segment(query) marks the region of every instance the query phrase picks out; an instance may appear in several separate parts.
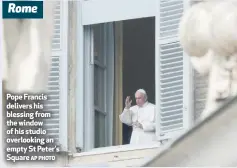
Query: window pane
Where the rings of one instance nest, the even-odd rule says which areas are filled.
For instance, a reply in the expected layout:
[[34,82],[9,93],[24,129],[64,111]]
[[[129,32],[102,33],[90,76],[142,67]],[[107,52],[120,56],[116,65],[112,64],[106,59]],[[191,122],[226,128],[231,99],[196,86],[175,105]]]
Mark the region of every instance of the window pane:
[[94,102],[95,106],[99,107],[100,109],[105,110],[105,100],[104,102],[105,98],[105,77],[104,70],[99,67],[96,64],[94,67]]
[[105,147],[106,145],[106,134],[105,130],[107,128],[105,127],[106,123],[105,116],[101,113],[100,113],[97,111],[95,111],[95,148],[101,147]]
[[104,24],[97,24],[99,25],[95,25],[93,26],[94,40],[94,56],[95,60],[99,61],[103,66],[104,64],[104,56],[105,54],[104,49],[105,45],[104,40]]

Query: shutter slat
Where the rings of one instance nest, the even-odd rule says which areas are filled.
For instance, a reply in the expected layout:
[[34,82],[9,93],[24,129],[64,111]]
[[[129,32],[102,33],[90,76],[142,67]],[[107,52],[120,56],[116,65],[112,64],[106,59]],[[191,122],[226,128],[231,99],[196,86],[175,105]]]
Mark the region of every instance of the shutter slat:
[[178,109],[168,111],[161,113],[161,116],[164,117],[178,114],[182,113],[182,108],[178,108],[180,109],[176,108]]
[[167,120],[167,121],[164,119],[162,119],[163,125],[165,126],[169,126],[182,123],[182,120],[183,116],[179,117],[181,116],[176,115],[175,119]]
[[178,111],[178,109],[181,109],[182,107],[183,106],[179,104],[175,104],[175,105],[163,107],[161,107],[161,113],[167,112],[170,111],[176,111],[174,110]]
[[183,128],[183,124],[181,123],[179,124],[175,124],[171,126],[164,126],[162,129],[163,133],[171,132],[174,131],[181,130]]
[[51,130],[50,127],[47,131],[49,132],[47,133],[55,133],[59,132],[59,129],[52,128]]
[[164,59],[162,60],[161,58],[161,62],[163,65],[167,65],[168,63],[168,65],[173,63],[177,63],[180,62],[180,64],[183,60],[183,58],[181,57],[176,57],[174,58],[170,59],[172,58],[168,59]]
[[[180,19],[172,19],[174,20],[170,20],[164,21],[162,23],[162,29],[164,26],[175,25],[177,26],[179,23]],[[162,36],[161,35],[161,37],[162,37]]]
[[184,63],[181,61],[173,63],[166,63],[165,65],[161,65],[163,69],[164,68],[168,68],[171,67],[180,66],[180,64]]
[[167,102],[172,101],[178,99],[182,99],[183,98],[182,95],[178,95],[176,96],[169,97],[165,98],[162,98],[162,102]]
[[171,103],[171,105],[174,104],[182,104],[182,99],[178,100],[172,101],[161,103],[161,106],[169,106]]
[[[175,91],[170,90],[172,91],[167,90],[169,91],[165,90],[166,92],[163,91],[162,95],[164,96],[169,95],[174,95],[176,93],[182,93],[183,89],[183,87],[181,88],[180,87],[172,89]],[[163,100],[162,98],[161,100]]]
[[[173,73],[174,76],[168,77],[164,77],[167,75],[161,75],[162,78],[163,76],[162,82],[164,83],[168,83],[172,80],[175,80],[183,77],[180,73],[176,76],[174,75],[178,73]],[[171,75],[172,75],[172,74],[171,73]]]
[[173,9],[175,10],[170,10],[167,12],[168,11],[164,12],[161,11],[160,16],[163,17],[173,15],[179,13],[183,14],[182,13],[182,9]]
[[184,70],[183,69],[182,65],[178,66],[169,68],[163,68],[161,71],[161,73],[166,73],[178,71]]
[[174,118],[182,118],[183,116],[181,111],[180,114],[170,115],[165,116],[167,117],[163,117],[163,120],[166,121],[168,121],[166,120],[170,121]]
[[171,6],[178,7],[179,4],[182,4],[182,1],[178,1],[168,0],[161,0],[160,6],[163,7]]
[[45,124],[48,128],[49,129],[56,129],[57,128],[57,124]]
[[167,87],[163,89],[162,87],[161,89],[162,91],[167,93],[167,91],[168,93],[170,89],[182,88],[184,86],[182,85],[177,85],[173,86],[169,86],[171,87],[167,86]]
[[178,85],[183,85],[183,81],[181,80],[175,80],[177,81],[172,81],[168,83],[167,82],[165,86],[159,86],[162,88],[160,89],[165,88],[166,88]]
[[[174,91],[170,91],[169,93],[161,93],[161,96],[165,98],[178,95],[182,95],[183,94],[183,90],[178,90]],[[162,98],[161,99],[162,101]]]

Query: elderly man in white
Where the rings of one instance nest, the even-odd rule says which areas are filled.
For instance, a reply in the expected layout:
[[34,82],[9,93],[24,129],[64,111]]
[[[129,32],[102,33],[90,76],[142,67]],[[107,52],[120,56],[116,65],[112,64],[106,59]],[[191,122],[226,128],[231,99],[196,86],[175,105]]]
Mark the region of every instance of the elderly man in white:
[[148,144],[155,143],[156,139],[155,133],[156,127],[155,118],[156,120],[156,112],[155,105],[151,103],[148,102],[147,97],[146,91],[142,89],[138,89],[135,94],[136,102],[137,105],[131,107],[132,99],[131,101],[129,96],[128,96],[125,101],[125,107],[123,111],[119,116],[121,122],[129,126],[133,126],[133,128],[132,135],[130,140],[130,144]]

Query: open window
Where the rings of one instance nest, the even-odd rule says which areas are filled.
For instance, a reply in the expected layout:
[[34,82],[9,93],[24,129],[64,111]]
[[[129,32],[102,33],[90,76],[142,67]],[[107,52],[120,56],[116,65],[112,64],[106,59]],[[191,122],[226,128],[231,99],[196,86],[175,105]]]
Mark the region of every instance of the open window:
[[114,81],[113,77],[114,65],[113,33],[113,25],[108,23],[106,24],[102,24],[85,26],[84,32],[85,34],[84,39],[85,55],[86,57],[84,66],[86,75],[85,86],[85,93],[84,97],[86,98],[85,103],[86,116],[85,121],[85,128],[88,128],[89,130],[85,132],[85,137],[90,137],[89,139],[85,139],[85,145],[88,149],[100,147],[110,146],[112,145],[113,117],[113,85]]
[[[105,147],[127,144],[129,140],[129,128],[122,129],[122,125],[118,118],[124,107],[124,99],[127,95],[134,96],[134,92],[139,88],[143,88],[148,92],[149,100],[157,106],[157,141],[161,142],[171,139],[185,131],[191,126],[193,112],[192,71],[189,59],[183,52],[178,42],[177,33],[178,23],[187,2],[181,1],[163,1],[153,0],[145,5],[143,0],[132,1],[128,3],[124,1],[115,1],[117,6],[107,0],[91,1],[85,1],[79,2],[79,8],[83,11],[79,21],[79,40],[84,41],[78,45],[79,54],[78,55],[78,90],[77,95],[79,104],[77,110],[77,130],[76,147],[81,149],[81,151],[89,151],[97,149],[101,150]],[[129,14],[125,16],[122,12],[116,13],[115,11],[122,8],[127,8]],[[92,10],[99,15],[89,15],[89,9],[94,9]],[[142,80],[137,80],[140,75],[139,68],[143,69],[141,76],[143,76]],[[105,11],[110,11],[110,15],[104,15]],[[127,135],[127,140],[123,139]]]

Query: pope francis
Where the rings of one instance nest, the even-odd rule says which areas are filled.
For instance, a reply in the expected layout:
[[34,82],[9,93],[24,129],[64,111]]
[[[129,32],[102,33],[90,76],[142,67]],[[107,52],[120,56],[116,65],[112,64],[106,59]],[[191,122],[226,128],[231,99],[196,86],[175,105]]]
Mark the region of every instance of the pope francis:
[[125,101],[125,107],[122,113],[119,117],[121,122],[125,124],[133,127],[132,135],[130,140],[130,144],[150,144],[155,142],[156,138],[155,132],[156,128],[155,120],[156,118],[156,112],[155,105],[151,103],[148,102],[147,97],[146,91],[142,89],[140,89],[135,92],[136,105],[131,107],[132,99],[131,101],[129,96],[128,96]]

